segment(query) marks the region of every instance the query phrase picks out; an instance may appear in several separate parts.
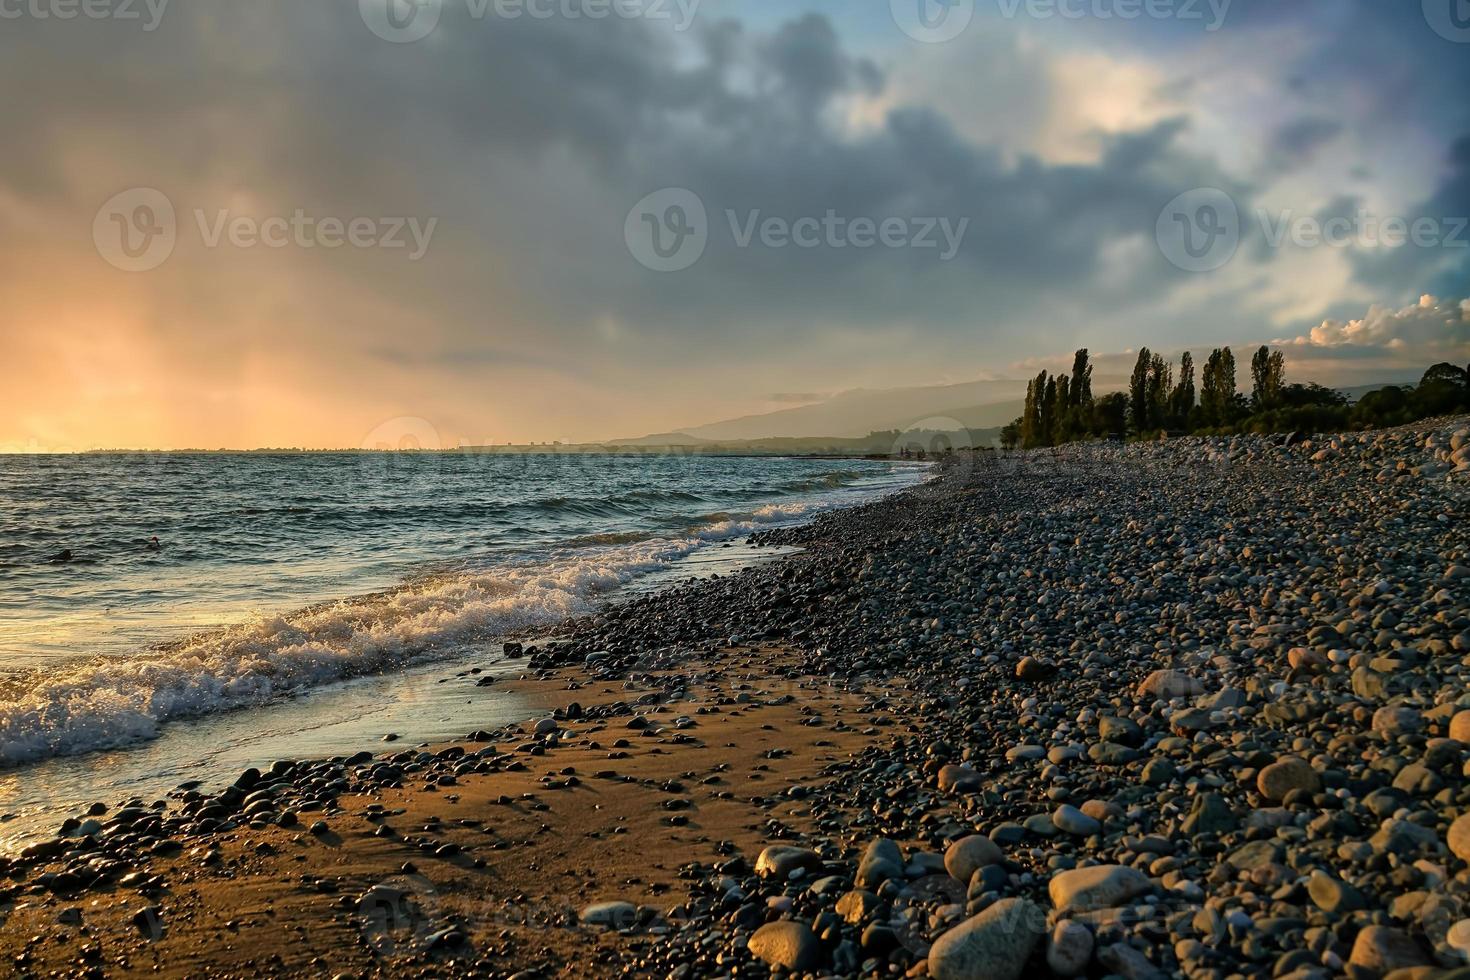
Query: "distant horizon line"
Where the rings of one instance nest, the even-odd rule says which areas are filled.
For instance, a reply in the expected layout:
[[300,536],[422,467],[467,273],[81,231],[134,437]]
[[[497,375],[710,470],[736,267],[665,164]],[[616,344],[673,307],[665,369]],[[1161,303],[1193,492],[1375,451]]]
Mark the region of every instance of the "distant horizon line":
[[[504,452],[508,451],[603,448],[623,451],[692,450],[705,449],[711,454],[724,447],[729,455],[757,455],[761,452],[753,447],[743,452],[736,444],[756,444],[766,442],[856,442],[882,431],[906,431],[902,429],[873,430],[864,436],[815,435],[750,437],[721,440],[695,436],[677,429],[642,436],[580,442],[563,441],[480,443],[434,449],[342,447],[305,448],[292,446],[151,448],[97,447],[84,449],[26,450],[0,449],[0,458],[102,455],[247,455],[305,455],[446,454],[470,452]],[[1416,383],[1412,381],[1382,380],[1367,384],[1336,384],[1323,386],[1347,392]],[[779,414],[786,409],[689,426],[696,429],[759,418],[766,414]],[[651,436],[681,436],[694,441],[687,443],[645,443]],[[966,432],[999,431],[1000,426],[961,426]],[[853,388],[840,393],[896,391],[904,388],[884,389]],[[1100,394],[1114,389],[1116,376],[1109,375]],[[947,388],[975,382],[961,382],[918,387]],[[978,383],[1012,383],[1010,379],[1000,382],[987,379]],[[834,395],[809,405],[821,404],[838,396]],[[801,455],[799,449],[786,455]]]

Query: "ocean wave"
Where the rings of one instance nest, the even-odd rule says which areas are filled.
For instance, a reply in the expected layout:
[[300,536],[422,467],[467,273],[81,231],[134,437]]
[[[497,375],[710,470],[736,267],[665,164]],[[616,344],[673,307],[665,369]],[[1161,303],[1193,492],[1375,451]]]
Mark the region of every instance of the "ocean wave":
[[579,555],[570,551],[539,565],[441,574],[380,594],[322,605],[285,615],[259,616],[244,624],[210,632],[135,657],[102,659],[56,668],[10,681],[0,703],[0,766],[15,766],[54,756],[119,747],[155,738],[161,723],[259,705],[312,688],[462,652],[468,645],[593,611],[599,597],[687,555],[711,542],[738,536],[765,524],[798,519],[822,507],[821,503],[764,506],[744,515],[723,515],[694,529],[687,537],[618,544]]
[[476,644],[594,611],[607,594],[713,543],[775,524],[792,522],[895,489],[907,479],[808,500],[769,504],[746,511],[716,512],[693,520],[668,537],[649,539],[642,533],[611,532],[567,540],[537,563],[439,572],[382,593],[315,606],[283,615],[260,615],[240,625],[210,631],[141,654],[50,666],[35,673],[8,678],[0,688],[0,767],[13,767],[52,757],[120,747],[156,738],[161,726],[171,721],[266,704],[316,687],[462,654]]
[[161,723],[263,704],[307,689],[355,677],[385,672],[465,649],[466,645],[591,611],[598,596],[691,552],[700,541],[647,543],[535,566],[435,577],[381,594],[317,606],[287,615],[259,616],[241,625],[201,634],[177,644],[132,657],[103,659],[46,670],[28,678],[13,678],[0,708],[0,765],[13,766],[49,757],[123,746],[156,737]]
[[787,493],[800,493],[821,490],[838,489],[853,484],[868,474],[854,470],[838,470],[813,476],[795,479],[778,484],[778,490]]

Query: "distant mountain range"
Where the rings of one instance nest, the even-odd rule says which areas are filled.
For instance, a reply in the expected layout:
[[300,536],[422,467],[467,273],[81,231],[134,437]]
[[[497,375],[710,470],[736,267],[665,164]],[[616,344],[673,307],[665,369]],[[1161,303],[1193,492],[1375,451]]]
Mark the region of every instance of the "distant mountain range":
[[875,432],[920,429],[942,431],[991,429],[1005,425],[1021,413],[1026,381],[1000,380],[947,385],[885,389],[857,389],[841,393],[817,403],[631,439],[613,440],[615,445],[684,446],[785,438],[857,439]]
[[[1003,426],[1022,415],[1026,381],[1009,379],[938,386],[922,386],[887,389],[853,389],[816,403],[634,438],[613,440],[607,445],[624,446],[699,446],[764,443],[776,440],[859,440],[878,432],[922,430],[939,432],[969,430],[977,443],[988,444]],[[1349,386],[1338,389],[1354,400],[1384,384]],[[1118,384],[1103,384],[1095,390],[1099,395],[1119,388]]]

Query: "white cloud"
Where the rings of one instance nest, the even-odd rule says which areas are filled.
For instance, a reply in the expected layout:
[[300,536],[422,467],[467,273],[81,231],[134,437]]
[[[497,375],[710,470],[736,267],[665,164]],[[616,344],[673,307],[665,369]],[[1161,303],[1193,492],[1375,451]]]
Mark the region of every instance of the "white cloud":
[[1394,310],[1374,304],[1363,318],[1346,321],[1327,319],[1306,335],[1277,342],[1296,346],[1335,347],[1379,347],[1394,351],[1417,349],[1449,352],[1470,347],[1470,299],[1459,301],[1442,301],[1433,296],[1423,295],[1417,304]]

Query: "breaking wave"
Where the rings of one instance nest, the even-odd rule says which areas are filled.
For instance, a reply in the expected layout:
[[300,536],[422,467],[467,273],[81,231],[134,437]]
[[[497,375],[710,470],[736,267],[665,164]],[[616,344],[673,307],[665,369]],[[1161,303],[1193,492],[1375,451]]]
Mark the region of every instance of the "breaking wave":
[[610,593],[713,542],[743,535],[763,526],[800,520],[815,512],[858,502],[853,494],[805,502],[773,504],[744,512],[714,513],[677,537],[638,541],[613,534],[571,539],[536,563],[436,573],[381,593],[317,605],[283,615],[261,615],[241,624],[209,631],[135,655],[61,664],[9,678],[0,688],[0,766],[17,766],[51,757],[125,746],[155,738],[166,722],[262,705],[311,688],[465,653],[476,645],[526,629],[550,625],[591,611]]

